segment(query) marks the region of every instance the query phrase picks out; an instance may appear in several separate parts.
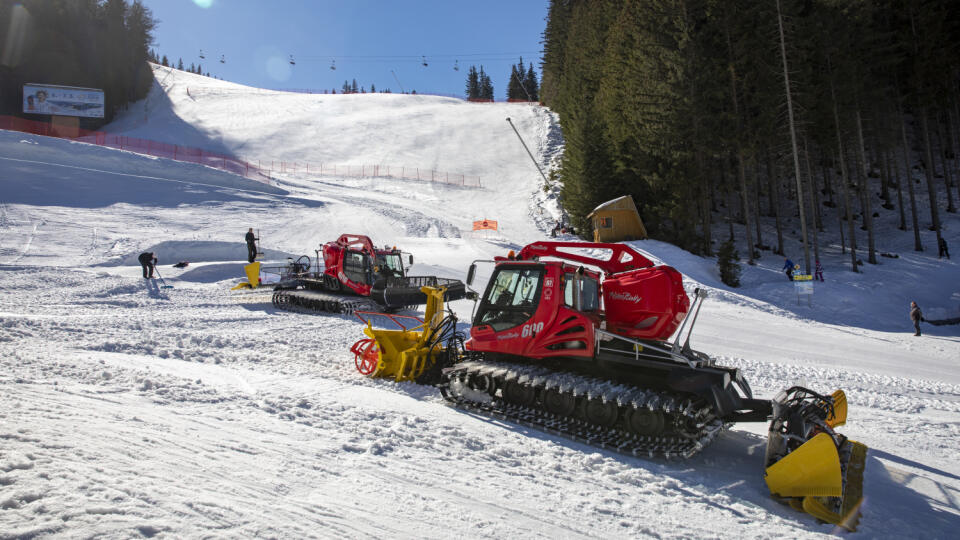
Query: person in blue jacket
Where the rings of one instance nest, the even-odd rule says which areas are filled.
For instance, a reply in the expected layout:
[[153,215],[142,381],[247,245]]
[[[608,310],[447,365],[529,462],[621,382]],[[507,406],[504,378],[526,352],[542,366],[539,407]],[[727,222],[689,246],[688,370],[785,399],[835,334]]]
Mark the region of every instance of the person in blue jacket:
[[784,259],[785,261],[783,269],[787,276],[789,281],[793,281],[793,276],[792,276],[794,269],[794,263],[790,259],[785,257]]

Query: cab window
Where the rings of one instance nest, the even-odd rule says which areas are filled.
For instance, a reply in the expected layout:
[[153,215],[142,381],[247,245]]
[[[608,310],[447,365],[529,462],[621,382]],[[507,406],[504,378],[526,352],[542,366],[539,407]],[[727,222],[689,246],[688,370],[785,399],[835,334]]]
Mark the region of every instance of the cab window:
[[348,279],[354,282],[363,283],[368,283],[367,274],[368,276],[368,259],[366,255],[361,252],[352,251],[348,251],[344,256],[343,270]]
[[477,315],[477,324],[490,325],[496,332],[516,326],[531,318],[536,310],[543,270],[541,267],[528,268],[503,268],[498,271],[489,286]]
[[573,273],[565,273],[564,298],[564,304],[569,307],[574,307],[574,295],[578,293],[575,289],[575,283],[579,283],[580,307],[580,311],[595,311],[599,309],[599,286],[597,280],[589,276],[584,275],[580,276],[579,280],[575,281]]

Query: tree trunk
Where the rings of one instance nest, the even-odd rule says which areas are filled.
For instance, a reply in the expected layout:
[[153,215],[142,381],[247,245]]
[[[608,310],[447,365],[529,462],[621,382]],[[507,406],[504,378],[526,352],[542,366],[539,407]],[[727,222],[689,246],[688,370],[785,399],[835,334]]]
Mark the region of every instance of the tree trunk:
[[[810,199],[813,205],[813,225],[812,229],[814,253],[814,260],[819,262],[818,226],[819,220],[819,214],[817,208],[817,200],[815,187],[815,183],[811,169],[807,141],[806,137],[804,137],[804,154],[807,177],[807,186]],[[808,274],[810,274],[808,269]]]
[[847,223],[851,240],[851,251],[852,268],[853,272],[859,272],[856,253],[855,236],[853,221],[850,211],[850,203],[848,191],[848,181],[845,163],[843,144],[836,98],[832,81],[831,82],[831,94],[833,102],[833,110],[838,148],[838,152],[841,175],[842,192]]
[[777,0],[777,7],[781,54],[788,110],[788,116],[795,176],[797,197],[801,229],[802,242],[804,251],[805,271],[807,275],[811,274],[810,256],[807,238],[805,211],[805,199],[802,188],[799,157],[790,86],[788,66],[785,45],[785,41],[780,4],[780,0]]
[[754,159],[754,180],[753,184],[756,189],[756,203],[755,208],[756,212],[755,216],[756,218],[755,223],[757,239],[758,252],[758,256],[762,256],[762,248],[763,244],[762,240],[761,205],[760,201],[762,197],[760,175],[760,167],[759,160]]
[[777,248],[773,253],[783,256],[784,252],[780,206],[780,197],[778,181],[775,168],[769,148],[765,147],[769,188],[773,202],[771,209],[775,218],[775,223],[777,235]]
[[890,156],[890,152],[895,152],[895,148],[884,153],[884,157],[887,168],[891,171],[893,180],[895,180],[897,188],[897,196],[900,221],[899,229],[905,231],[907,230],[905,218],[905,210],[903,200],[902,182],[894,158]]
[[946,142],[941,132],[940,122],[937,120],[935,133],[939,144],[939,152],[936,153],[940,158],[944,175],[944,179],[948,204],[947,212],[956,213],[957,210],[955,206],[951,190],[952,180],[952,176],[949,165],[946,158],[947,148]]
[[921,127],[923,133],[927,163],[925,170],[931,210],[932,225],[937,237],[937,245],[940,246],[941,232],[937,198],[934,185],[934,170],[928,123],[928,115],[926,107],[918,108],[921,118]]
[[914,233],[915,245],[914,250],[920,252],[924,251],[923,250],[919,228],[917,208],[914,191],[914,183],[910,158],[910,154],[911,150],[908,141],[906,131],[906,121],[905,116],[899,103],[899,92],[897,96],[898,112],[900,118],[902,141],[903,142],[906,179],[911,208],[912,222]]
[[[835,205],[837,212],[838,222],[839,226],[838,228],[840,236],[841,244],[841,254],[846,254],[846,246],[844,230],[844,223],[843,214],[844,210],[839,205]],[[828,173],[829,171],[832,169],[828,169]]]
[[872,194],[869,185],[869,165],[866,160],[866,155],[860,110],[857,106],[856,118],[861,164],[862,162],[863,181],[861,188],[865,204],[864,220],[867,228],[868,238],[868,262],[871,264],[877,264],[872,206],[871,202]]

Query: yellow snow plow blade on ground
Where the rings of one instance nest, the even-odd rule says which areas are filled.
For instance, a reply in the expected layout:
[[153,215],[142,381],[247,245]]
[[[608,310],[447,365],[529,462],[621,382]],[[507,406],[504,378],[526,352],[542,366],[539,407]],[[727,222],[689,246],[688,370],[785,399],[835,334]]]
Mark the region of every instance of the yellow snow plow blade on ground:
[[775,398],[767,448],[765,480],[773,497],[826,522],[854,531],[859,521],[864,467],[867,447],[833,431],[834,427],[845,424],[847,409],[846,397],[842,390],[837,390],[830,396],[822,396],[804,389],[792,388]]
[[244,271],[248,281],[239,283],[230,290],[236,290],[245,288],[249,288],[253,289],[259,287],[259,280],[261,264],[260,262],[255,262],[244,266]]
[[[357,316],[365,323],[364,332],[368,337],[355,343],[351,349],[355,356],[355,364],[360,373],[372,377],[391,377],[397,382],[413,380],[420,380],[424,373],[436,364],[437,356],[445,353],[445,337],[452,331],[452,326],[444,316],[444,299],[445,287],[425,287],[420,289],[427,297],[423,321],[409,316],[401,316],[368,312],[357,312]],[[385,317],[402,329],[396,330],[374,329],[372,322],[376,317]],[[415,326],[405,326],[404,321],[414,320],[421,323]]]

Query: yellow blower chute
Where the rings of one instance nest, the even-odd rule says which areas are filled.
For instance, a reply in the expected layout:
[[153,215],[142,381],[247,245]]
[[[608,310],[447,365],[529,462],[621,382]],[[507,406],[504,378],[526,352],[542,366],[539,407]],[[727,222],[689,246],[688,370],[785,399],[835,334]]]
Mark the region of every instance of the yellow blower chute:
[[[454,329],[448,318],[444,317],[444,301],[445,287],[425,287],[420,288],[427,298],[423,321],[407,316],[361,312],[356,313],[366,324],[364,331],[368,338],[359,340],[350,349],[355,355],[355,364],[359,372],[370,377],[390,377],[399,382],[419,379],[425,372],[435,365],[437,358],[446,351],[445,340]],[[378,316],[386,317],[402,329],[396,330],[375,329],[371,321]],[[402,321],[411,319],[421,323],[407,328]]]
[[247,288],[256,289],[260,283],[260,276],[261,262],[255,262],[244,266],[244,272],[247,277],[247,281],[239,283],[230,290],[235,290]]
[[846,423],[847,401],[843,391],[837,390],[829,397],[815,394],[805,389],[793,388],[774,400],[774,417],[771,422],[767,445],[765,480],[774,497],[821,520],[854,531],[859,521],[864,467],[867,450],[866,446],[835,432],[833,428]]

